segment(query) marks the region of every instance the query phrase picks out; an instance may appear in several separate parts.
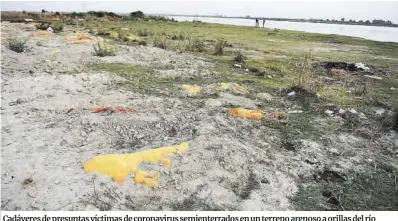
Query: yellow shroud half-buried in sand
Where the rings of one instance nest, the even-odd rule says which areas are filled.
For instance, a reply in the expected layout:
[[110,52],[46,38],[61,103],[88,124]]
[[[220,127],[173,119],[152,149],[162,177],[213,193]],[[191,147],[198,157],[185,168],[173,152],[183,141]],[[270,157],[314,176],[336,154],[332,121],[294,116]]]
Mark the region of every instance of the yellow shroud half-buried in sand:
[[263,111],[259,110],[250,110],[242,108],[231,108],[228,110],[228,114],[233,117],[239,117],[243,118],[247,120],[250,119],[259,120],[264,118],[264,116]]
[[84,169],[87,173],[98,171],[102,175],[108,175],[114,179],[118,184],[124,184],[125,180],[130,173],[135,174],[134,181],[135,183],[157,188],[158,184],[157,180],[160,176],[158,171],[151,175],[148,172],[137,169],[142,162],[161,163],[166,167],[170,167],[171,162],[169,158],[178,152],[181,152],[187,150],[189,146],[187,142],[184,142],[179,145],[164,147],[156,149],[150,150],[129,154],[113,154],[97,156],[87,161],[84,165]]

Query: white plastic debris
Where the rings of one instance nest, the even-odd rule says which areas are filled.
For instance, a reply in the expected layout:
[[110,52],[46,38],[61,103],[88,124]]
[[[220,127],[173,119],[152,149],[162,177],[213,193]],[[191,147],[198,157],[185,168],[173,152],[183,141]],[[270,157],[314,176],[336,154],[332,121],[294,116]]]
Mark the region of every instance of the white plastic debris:
[[346,110],[342,109],[339,109],[339,114],[343,114],[347,111]]
[[393,87],[391,87],[390,90],[392,90],[392,91],[396,89]]
[[375,111],[376,115],[379,115],[380,116],[385,113],[385,109],[381,108],[380,108]]
[[339,150],[335,148],[331,148],[330,150],[329,148],[329,152],[334,155],[339,155]]
[[367,71],[368,71],[371,69],[364,64],[365,63],[359,62],[354,64],[357,69],[361,69]]
[[354,109],[350,109],[349,112],[353,114],[357,114],[358,112]]
[[32,19],[23,19],[28,22],[32,22],[34,20]]
[[365,75],[364,76],[366,77],[379,80],[382,80],[383,78],[375,76]]
[[362,119],[367,119],[366,115],[363,113],[359,113],[359,118]]
[[288,96],[292,96],[296,94],[295,91],[293,91],[287,94]]
[[289,111],[286,113],[290,114],[303,113],[303,111],[301,110],[292,110],[294,111]]
[[235,67],[239,68],[243,67],[239,64],[234,64]]
[[249,69],[245,69],[246,72],[249,72]]
[[330,110],[326,110],[325,113],[326,114],[330,116],[332,116],[334,112]]
[[50,27],[48,27],[47,31],[53,33],[55,31]]

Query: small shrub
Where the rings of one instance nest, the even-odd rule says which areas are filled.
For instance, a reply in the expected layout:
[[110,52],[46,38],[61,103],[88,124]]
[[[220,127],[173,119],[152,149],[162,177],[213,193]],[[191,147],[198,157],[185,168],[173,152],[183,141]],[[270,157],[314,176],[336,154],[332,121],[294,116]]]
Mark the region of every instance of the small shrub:
[[102,36],[110,36],[111,34],[111,33],[104,29],[98,29],[97,34],[97,35]]
[[118,35],[118,39],[125,42],[129,41],[129,38],[127,33],[119,29],[117,33]]
[[50,26],[50,24],[46,23],[41,23],[37,25],[36,24],[36,28],[40,30],[47,30]]
[[351,89],[353,95],[360,96],[364,96],[368,94],[369,90],[369,86],[365,83],[355,83],[355,85],[352,90]]
[[137,31],[137,35],[141,37],[144,37],[152,35],[152,33],[147,29],[140,29]]
[[205,51],[205,45],[203,40],[202,39],[194,38],[193,39],[189,39],[189,41],[187,47],[187,51],[196,52],[201,52]]
[[144,18],[145,16],[145,14],[141,11],[134,11],[136,12],[131,12],[130,15],[132,18]]
[[17,37],[19,38],[13,38],[8,40],[7,42],[7,46],[9,49],[18,53],[20,53],[24,51],[26,47],[26,39],[24,39]]
[[116,54],[117,49],[114,46],[100,42],[93,46],[94,48],[94,53],[92,53],[96,56],[102,57],[107,56],[115,56]]
[[235,56],[234,59],[235,62],[240,63],[244,63],[245,62],[244,59],[245,61],[243,54],[239,51],[238,51]]
[[167,49],[167,40],[165,36],[156,35],[154,39],[153,46],[156,47],[164,49]]
[[293,80],[293,87],[296,87],[302,89],[307,92],[310,93],[314,93],[319,89],[321,85],[320,82],[318,82],[314,76],[313,69],[311,64],[312,56],[310,52],[303,57],[303,60],[297,63],[296,66],[298,69],[298,73],[297,77]]
[[183,32],[180,31],[175,33],[171,36],[172,41],[173,40],[184,40],[185,38],[185,36]]
[[66,25],[74,25],[72,26],[77,25],[77,23],[73,21],[68,21],[67,20]]
[[54,23],[50,25],[50,28],[51,26],[54,32],[55,33],[59,33],[63,31],[63,24],[61,23]]
[[146,46],[147,44],[147,42],[142,40],[138,42],[138,45]]
[[225,40],[221,39],[219,39],[215,45],[214,48],[215,46],[215,53],[213,54],[218,55],[223,55],[224,53],[224,48],[227,44],[227,42]]
[[174,35],[170,38],[173,40],[178,40],[178,36]]

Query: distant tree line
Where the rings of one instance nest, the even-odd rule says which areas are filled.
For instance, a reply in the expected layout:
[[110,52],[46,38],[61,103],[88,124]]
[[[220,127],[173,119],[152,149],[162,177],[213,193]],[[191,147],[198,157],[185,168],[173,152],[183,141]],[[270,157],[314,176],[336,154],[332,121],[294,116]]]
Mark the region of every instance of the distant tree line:
[[[160,21],[170,21],[177,22],[173,19],[175,18],[170,19],[166,17],[160,16],[150,15],[146,15],[141,11],[135,11],[130,13],[129,15],[125,16],[120,15],[113,12],[101,11],[90,11],[86,12],[78,12],[66,13],[62,13],[62,15],[67,16],[69,16],[74,19],[77,18],[83,18],[90,17],[101,18],[108,17],[117,18],[121,18],[124,20],[142,20],[147,21],[151,20]],[[55,12],[54,16],[61,16],[60,12]],[[42,9],[42,13],[50,13],[44,9]],[[24,15],[27,11],[23,11]]]
[[[322,23],[337,24],[344,24],[363,25],[383,26],[392,26],[390,27],[398,26],[398,25],[395,24],[388,20],[387,21],[383,20],[374,19],[373,21],[366,20],[366,21],[361,20],[357,21],[350,19],[351,20],[346,20],[343,18],[339,19],[341,20],[337,20],[331,19],[333,20],[327,19],[307,19],[309,20],[303,19],[294,19],[292,20],[298,21],[296,20],[303,22]],[[287,20],[291,20],[292,19],[287,19]]]
[[123,19],[134,20],[138,20],[151,21],[149,20],[158,21],[167,21],[178,22],[172,18],[171,19],[163,16],[147,15],[146,15],[141,11],[133,11],[135,12],[131,12],[129,17]]

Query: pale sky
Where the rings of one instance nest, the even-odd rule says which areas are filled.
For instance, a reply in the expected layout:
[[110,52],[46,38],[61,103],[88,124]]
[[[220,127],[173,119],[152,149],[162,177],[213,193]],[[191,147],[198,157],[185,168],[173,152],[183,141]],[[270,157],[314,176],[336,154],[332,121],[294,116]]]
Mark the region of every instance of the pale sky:
[[333,2],[299,1],[266,1],[262,2],[256,1],[253,2],[249,1],[190,1],[183,2],[179,1],[131,1],[127,2],[109,1],[92,2],[88,1],[82,1],[78,2],[72,1],[56,1],[52,2],[40,1],[1,1],[1,10],[7,11],[14,10],[20,11],[24,10],[31,11],[40,11],[43,9],[50,11],[79,11],[98,10],[118,12],[130,12],[138,10],[151,14],[173,14],[204,15],[249,16],[268,17],[291,18],[306,18],[341,19],[343,16],[345,19],[364,20],[382,19],[398,23],[398,1],[337,1]]

